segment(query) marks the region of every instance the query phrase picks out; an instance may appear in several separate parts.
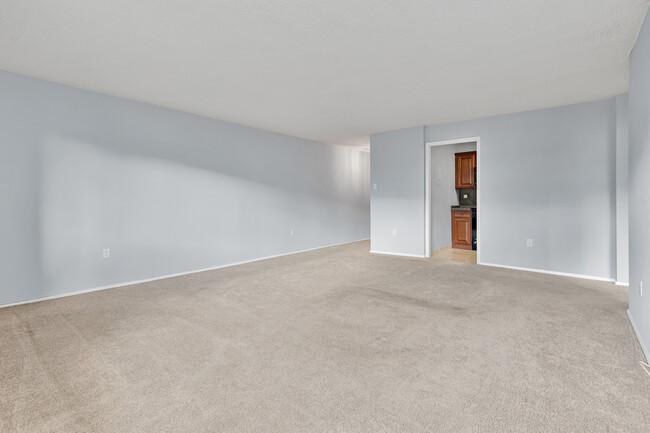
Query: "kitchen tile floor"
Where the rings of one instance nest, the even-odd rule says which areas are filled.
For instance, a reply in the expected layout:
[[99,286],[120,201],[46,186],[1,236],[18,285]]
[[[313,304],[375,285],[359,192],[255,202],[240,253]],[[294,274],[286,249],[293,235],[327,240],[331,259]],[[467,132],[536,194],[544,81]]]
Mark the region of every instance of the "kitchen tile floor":
[[457,249],[448,246],[432,251],[431,254],[431,259],[444,260],[455,261],[467,263],[477,263],[477,256],[476,251],[471,250]]

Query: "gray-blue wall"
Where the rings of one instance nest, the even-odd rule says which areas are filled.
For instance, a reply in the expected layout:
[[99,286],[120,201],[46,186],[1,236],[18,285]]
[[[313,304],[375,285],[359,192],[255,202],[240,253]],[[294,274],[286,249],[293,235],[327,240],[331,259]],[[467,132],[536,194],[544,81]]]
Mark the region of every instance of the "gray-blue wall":
[[[62,294],[97,287],[227,264],[366,238],[369,234],[369,154],[355,149],[313,142],[50,83],[0,71],[0,276],[0,304]],[[102,259],[102,248],[111,248],[111,258]]]
[[616,279],[618,284],[625,284],[629,283],[629,241],[628,212],[629,206],[628,202],[629,154],[629,115],[628,111],[629,101],[628,94],[624,94],[616,97],[616,110],[617,116],[616,137],[616,250],[617,268]]
[[[616,242],[615,211],[616,187],[615,164],[616,140],[616,100],[612,98],[607,100],[441,125],[425,126],[423,136],[421,127],[371,136],[371,159],[372,183],[378,182],[378,191],[371,191],[372,248],[399,253],[424,254],[424,172],[425,142],[430,142],[480,136],[480,173],[481,262],[486,263],[584,275],[609,279],[616,279]],[[533,247],[526,247],[527,238],[533,238]],[[402,228],[394,236],[390,230],[397,226]]]
[[[647,15],[630,58],[629,113],[629,257],[630,264],[629,271],[630,280],[629,301],[629,311],[647,358],[650,360],[650,292],[650,229],[649,224],[650,218],[650,21]],[[639,281],[644,281],[646,286],[642,297],[639,292]]]
[[371,151],[371,250],[374,252],[422,256],[425,248],[424,227],[424,195],[425,191],[424,152],[424,127],[417,127],[372,135],[370,139]]

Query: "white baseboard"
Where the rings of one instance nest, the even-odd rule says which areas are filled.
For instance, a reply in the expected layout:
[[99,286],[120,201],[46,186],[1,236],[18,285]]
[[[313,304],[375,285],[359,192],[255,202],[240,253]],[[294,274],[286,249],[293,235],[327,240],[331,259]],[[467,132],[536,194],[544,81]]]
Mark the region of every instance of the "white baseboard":
[[401,253],[399,253],[377,251],[375,251],[371,250],[370,253],[372,254],[387,255],[404,257],[417,258],[425,258],[425,256],[423,255]]
[[517,270],[540,273],[562,276],[576,278],[594,280],[598,281],[602,281],[614,283],[616,279],[610,278],[598,277],[594,276],[553,271],[531,268],[520,267],[480,262],[479,265],[503,268]]
[[5,304],[0,304],[0,308],[5,308],[20,305],[45,301],[98,291],[140,284],[150,282],[181,276],[240,265],[275,258],[317,250],[342,245],[369,240],[369,238],[362,239],[317,247],[298,251],[274,255],[233,263],[212,267],[171,274],[145,279],[108,285],[56,295],[46,297],[36,298]]
[[624,286],[629,287],[629,283],[625,282],[621,282],[617,281],[616,280],[615,285],[620,286]]
[[650,353],[641,338],[641,336],[634,320],[629,309],[627,311],[627,315],[634,331],[636,335],[636,337],[641,347],[643,353],[645,357],[645,361],[646,363],[650,363]]

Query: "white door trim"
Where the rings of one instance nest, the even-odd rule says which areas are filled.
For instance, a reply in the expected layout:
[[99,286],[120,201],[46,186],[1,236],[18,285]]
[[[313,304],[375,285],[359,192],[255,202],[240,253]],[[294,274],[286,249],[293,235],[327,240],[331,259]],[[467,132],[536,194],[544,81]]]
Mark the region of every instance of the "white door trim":
[[482,184],[481,179],[480,146],[480,136],[478,137],[473,137],[439,141],[425,142],[425,236],[425,248],[424,257],[430,257],[431,255],[431,160],[431,147],[436,146],[476,142],[477,151],[477,238],[477,264],[481,263],[480,255],[481,243],[480,239],[481,235],[480,223],[481,221],[481,188]]

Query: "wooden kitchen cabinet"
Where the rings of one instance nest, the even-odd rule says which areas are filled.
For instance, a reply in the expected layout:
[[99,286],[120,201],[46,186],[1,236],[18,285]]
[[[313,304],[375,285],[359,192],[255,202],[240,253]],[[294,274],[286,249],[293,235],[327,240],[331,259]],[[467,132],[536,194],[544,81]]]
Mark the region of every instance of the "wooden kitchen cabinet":
[[475,170],[476,166],[476,151],[469,152],[455,153],[455,188],[476,188]]
[[452,235],[452,248],[465,249],[472,250],[472,211],[468,209],[452,209],[451,213]]

